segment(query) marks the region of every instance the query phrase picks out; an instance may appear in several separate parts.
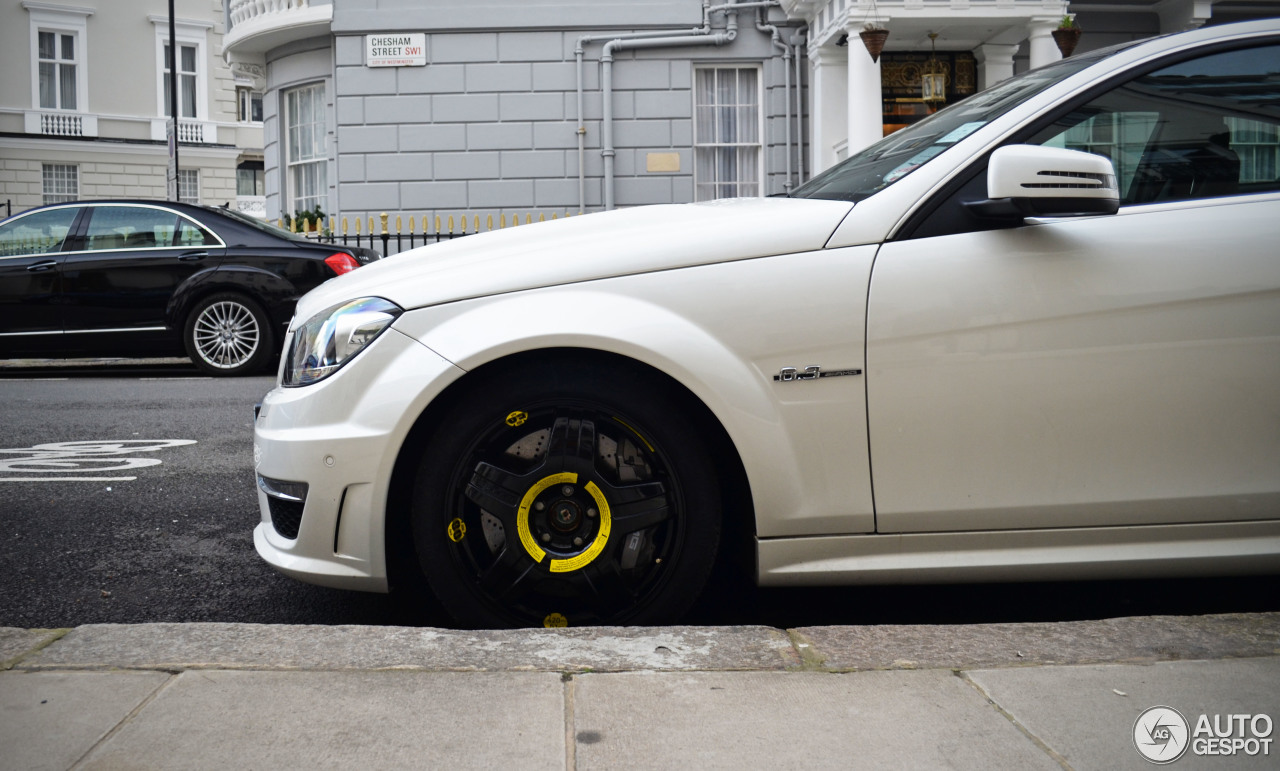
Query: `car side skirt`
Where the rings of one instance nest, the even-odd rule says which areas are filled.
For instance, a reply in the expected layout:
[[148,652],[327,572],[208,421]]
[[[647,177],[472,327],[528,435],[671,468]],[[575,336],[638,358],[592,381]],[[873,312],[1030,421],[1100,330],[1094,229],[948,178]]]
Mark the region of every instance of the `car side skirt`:
[[759,583],[763,586],[924,584],[933,583],[1144,578],[1207,575],[1280,573],[1280,521],[1246,522],[1153,526],[814,537],[759,540]]

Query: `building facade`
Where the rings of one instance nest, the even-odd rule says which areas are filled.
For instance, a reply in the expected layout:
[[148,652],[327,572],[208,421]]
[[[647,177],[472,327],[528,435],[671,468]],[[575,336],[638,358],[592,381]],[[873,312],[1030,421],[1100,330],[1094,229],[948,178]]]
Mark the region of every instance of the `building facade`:
[[[1085,30],[1080,51],[1200,25],[1280,14],[1280,2],[1198,0],[1135,0],[1118,3],[1069,3],[1065,0],[609,0],[575,3],[554,0],[225,0],[228,62],[263,91],[267,215],[272,218],[315,209],[363,221],[384,211],[432,217],[461,212],[489,220],[738,196],[779,194],[901,125],[1022,70],[1061,58],[1051,32],[1071,13]],[[891,30],[883,56],[875,62],[861,46],[859,32],[870,22]],[[944,69],[939,92],[921,96],[921,71]]]
[[168,191],[168,148],[169,82],[176,59],[179,122],[178,191],[182,200],[235,207],[262,215],[266,211],[263,184],[261,96],[247,79],[234,78],[222,55],[224,17],[222,0],[176,0],[176,57],[170,54],[168,0],[76,0],[72,3],[37,0],[6,0],[0,8],[0,44],[7,76],[0,85],[0,215],[67,200],[113,197],[165,198]]
[[[881,136],[1018,72],[1062,57],[1052,35],[1067,14],[1084,30],[1077,51],[1199,26],[1280,14],[1277,0],[1130,0],[1088,3],[1040,0],[493,0],[177,0],[181,196],[218,205],[225,203],[273,219],[309,212],[366,222],[384,212],[427,218],[467,215],[471,222],[562,215],[625,206],[783,193]],[[69,198],[166,196],[167,0],[2,0],[0,41],[10,76],[0,88],[0,202],[10,200],[13,211]],[[867,24],[889,30],[883,51],[874,61],[859,36]]]

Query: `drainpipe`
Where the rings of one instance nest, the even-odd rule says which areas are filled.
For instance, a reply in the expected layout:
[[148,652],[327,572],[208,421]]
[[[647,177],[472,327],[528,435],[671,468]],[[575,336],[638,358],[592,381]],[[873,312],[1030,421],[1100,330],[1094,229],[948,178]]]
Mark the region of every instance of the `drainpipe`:
[[791,117],[790,107],[791,103],[791,67],[792,49],[787,43],[782,41],[779,30],[775,25],[766,23],[766,18],[764,9],[757,9],[756,16],[756,27],[759,31],[769,33],[773,45],[782,51],[784,79],[784,128],[785,162],[784,193],[789,194],[792,187],[792,150]]
[[741,9],[778,6],[778,0],[765,0],[764,2],[730,3],[708,7],[705,12],[725,12],[727,16],[726,31],[719,33],[679,37],[630,40],[613,40],[605,45],[601,56],[603,101],[602,141],[605,175],[605,210],[614,209],[614,152],[612,132],[612,74],[613,52],[617,50],[681,46],[710,45],[720,46],[732,42],[736,38],[738,26],[736,12]]
[[[736,13],[740,9],[774,7],[779,5],[778,0],[739,3],[733,2],[713,6],[703,0],[703,26],[685,30],[655,31],[622,35],[586,36],[580,39],[575,55],[578,67],[579,207],[579,212],[583,211],[585,198],[584,157],[585,153],[584,144],[585,129],[582,117],[582,44],[594,40],[607,39],[601,54],[602,121],[601,138],[605,177],[604,202],[606,211],[614,209],[614,168],[612,84],[613,53],[618,50],[705,45],[721,46],[736,39],[738,25]],[[710,13],[723,12],[727,15],[726,31],[710,34]]]
[[661,30],[616,34],[586,35],[578,38],[575,48],[576,71],[578,170],[579,203],[578,214],[585,213],[585,134],[583,95],[583,72],[584,46],[591,42],[650,39],[704,35],[710,32],[710,0],[703,0],[703,22],[700,27],[672,30]]
[[808,25],[795,30],[790,42],[794,46],[795,56],[794,60],[795,72],[795,96],[796,118],[797,167],[796,172],[797,184],[801,184],[805,181],[804,168],[806,155],[804,151],[805,139],[803,116],[803,107],[804,93],[802,73],[802,53],[807,42]]

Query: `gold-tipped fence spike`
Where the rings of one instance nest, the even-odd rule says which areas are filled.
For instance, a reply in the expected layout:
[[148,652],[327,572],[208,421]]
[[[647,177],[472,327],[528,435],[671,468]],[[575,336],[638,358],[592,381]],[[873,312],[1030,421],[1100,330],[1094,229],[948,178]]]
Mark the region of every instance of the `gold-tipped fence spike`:
[[449,228],[448,232],[451,234],[454,232],[455,228],[454,218],[453,215],[449,215],[448,220],[448,228]]
[[383,212],[379,215],[380,219],[381,229],[381,234],[388,234],[388,213]]
[[[396,215],[396,233],[399,234],[403,231],[401,215]],[[412,221],[412,217],[410,217],[410,223],[409,232],[412,233],[413,231]]]
[[[540,213],[539,215],[538,222],[544,222],[546,221],[545,214],[546,213]],[[554,215],[553,213],[553,217],[554,219]]]
[[358,236],[361,232],[361,225],[362,221],[360,217],[355,217],[355,234]]
[[370,235],[374,235],[374,227],[375,229],[374,219],[373,215],[368,215],[368,227]]
[[486,216],[486,231],[492,231],[494,222],[492,213]]
[[341,221],[342,225],[342,233],[344,236],[348,234],[349,228],[348,217],[344,216]]
[[531,213],[526,213],[525,223],[526,225],[531,224],[532,224],[532,218]]

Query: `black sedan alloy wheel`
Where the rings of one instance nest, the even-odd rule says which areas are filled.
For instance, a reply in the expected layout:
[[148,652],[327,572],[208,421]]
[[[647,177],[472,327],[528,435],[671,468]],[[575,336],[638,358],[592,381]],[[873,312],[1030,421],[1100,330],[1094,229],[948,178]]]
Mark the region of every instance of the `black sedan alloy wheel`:
[[719,532],[719,499],[714,471],[691,421],[635,380],[616,375],[555,385],[530,384],[526,376],[514,387],[492,386],[475,393],[440,429],[420,468],[414,504],[414,532],[421,569],[442,603],[463,623],[481,626],[551,626],[664,622],[673,620],[695,600],[714,562]]
[[217,293],[202,301],[190,315],[184,329],[184,343],[190,358],[198,368],[215,375],[237,375],[250,373],[264,366],[271,354],[271,339],[267,315],[256,302],[236,293]]

